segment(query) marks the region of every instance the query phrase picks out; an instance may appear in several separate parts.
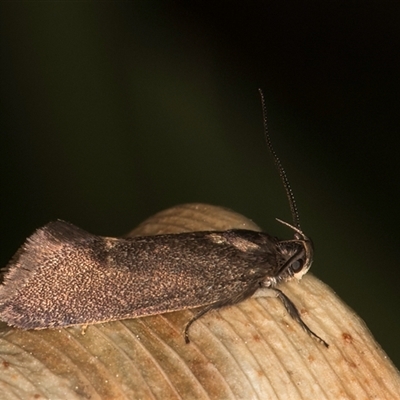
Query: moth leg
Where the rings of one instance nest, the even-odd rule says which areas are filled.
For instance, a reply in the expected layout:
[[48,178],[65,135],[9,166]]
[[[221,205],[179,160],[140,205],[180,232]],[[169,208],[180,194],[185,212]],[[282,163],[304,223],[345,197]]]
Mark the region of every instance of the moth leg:
[[88,327],[88,324],[85,324],[81,325],[81,334],[82,336],[86,334],[86,331]]
[[191,325],[198,319],[204,315],[211,310],[216,308],[216,304],[212,304],[207,306],[200,311],[187,323],[185,328],[184,333],[185,342],[188,344],[190,341],[189,336],[189,332],[188,332]]
[[[303,329],[307,333],[328,348],[329,344],[311,330],[303,321],[298,310],[294,304],[283,292],[278,289],[274,288],[263,288],[261,291],[269,297],[273,296],[278,298],[283,304],[286,310],[289,314]],[[253,296],[256,297],[261,297],[259,296]]]

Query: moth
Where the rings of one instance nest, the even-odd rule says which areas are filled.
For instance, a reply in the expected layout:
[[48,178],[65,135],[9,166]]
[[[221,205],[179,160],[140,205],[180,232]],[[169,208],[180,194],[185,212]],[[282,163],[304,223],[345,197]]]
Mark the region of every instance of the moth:
[[189,327],[199,318],[211,310],[238,303],[250,297],[260,288],[267,288],[270,294],[278,298],[291,316],[310,335],[327,347],[327,343],[307,327],[293,302],[277,287],[282,282],[301,278],[309,269],[313,260],[313,244],[300,228],[299,216],[295,200],[285,172],[271,142],[267,127],[266,107],[263,94],[260,89],[262,103],[265,138],[282,180],[289,202],[293,218],[293,225],[279,220],[294,231],[294,239],[282,240],[263,232],[237,229],[222,231],[207,231],[139,237],[121,238],[102,237],[91,234],[71,224],[60,220],[49,223],[30,236],[7,265],[3,283],[0,287],[0,319],[12,326],[24,329],[40,329],[92,324],[159,314],[202,307],[186,325],[184,332],[185,341],[189,343]]

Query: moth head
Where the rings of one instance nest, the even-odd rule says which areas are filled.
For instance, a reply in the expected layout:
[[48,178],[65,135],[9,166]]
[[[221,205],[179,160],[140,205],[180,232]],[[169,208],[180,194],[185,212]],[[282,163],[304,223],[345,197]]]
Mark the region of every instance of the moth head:
[[310,238],[309,238],[298,228],[278,219],[277,220],[295,231],[294,239],[282,241],[280,241],[282,253],[288,257],[276,274],[276,279],[286,281],[294,278],[299,280],[307,273],[311,266],[313,259],[313,244]]

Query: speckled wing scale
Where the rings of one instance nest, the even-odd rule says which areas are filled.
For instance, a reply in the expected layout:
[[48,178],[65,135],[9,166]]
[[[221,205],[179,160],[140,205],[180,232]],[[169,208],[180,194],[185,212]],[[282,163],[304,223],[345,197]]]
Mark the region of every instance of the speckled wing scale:
[[[288,312],[309,334],[328,347],[326,342],[313,333],[303,322],[295,305],[276,287],[281,282],[301,278],[311,266],[313,251],[312,242],[301,231],[295,202],[285,173],[272,147],[267,129],[265,129],[266,141],[277,165],[288,196],[294,222],[293,226],[281,221],[295,231],[293,240],[280,240],[266,233],[247,230],[208,231],[127,238],[109,238],[93,235],[73,225],[63,221],[50,222],[30,236],[8,264],[3,283],[0,287],[0,319],[12,326],[24,329],[39,329],[63,327],[82,324],[91,324],[158,314],[192,308],[203,307],[185,327],[185,340],[189,342],[189,327],[197,319],[211,310],[237,303],[251,296],[261,287],[269,288],[276,297],[280,299]],[[266,123],[265,103],[261,92],[265,127]]]

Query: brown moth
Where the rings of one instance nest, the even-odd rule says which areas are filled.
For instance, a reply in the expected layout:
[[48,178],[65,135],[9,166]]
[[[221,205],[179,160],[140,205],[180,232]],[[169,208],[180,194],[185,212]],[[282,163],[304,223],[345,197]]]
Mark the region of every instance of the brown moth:
[[293,225],[280,221],[294,230],[294,239],[282,240],[263,232],[235,229],[223,231],[208,231],[126,238],[113,238],[96,236],[64,221],[50,222],[30,236],[8,264],[3,283],[0,287],[0,319],[12,326],[24,329],[40,329],[92,324],[116,320],[146,316],[199,307],[204,307],[186,324],[185,339],[189,343],[189,327],[197,319],[211,310],[238,303],[251,296],[260,288],[268,288],[271,295],[280,299],[288,312],[306,332],[328,347],[327,343],[308,328],[302,320],[296,307],[288,297],[277,288],[279,283],[300,278],[309,270],[313,259],[313,242],[301,231],[296,203],[285,172],[272,146],[268,131],[264,98],[260,89],[263,108],[266,142],[276,164],[287,194],[293,218]]

